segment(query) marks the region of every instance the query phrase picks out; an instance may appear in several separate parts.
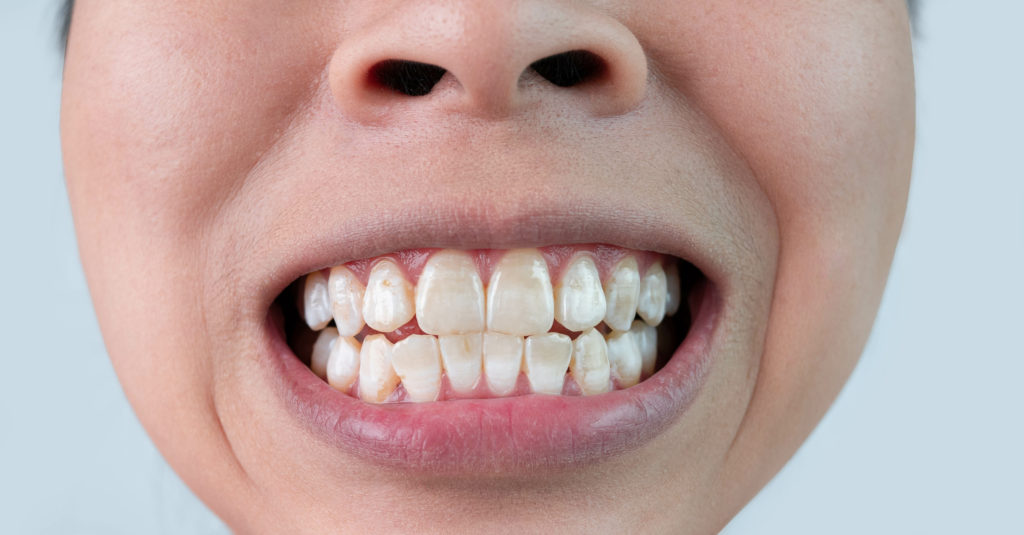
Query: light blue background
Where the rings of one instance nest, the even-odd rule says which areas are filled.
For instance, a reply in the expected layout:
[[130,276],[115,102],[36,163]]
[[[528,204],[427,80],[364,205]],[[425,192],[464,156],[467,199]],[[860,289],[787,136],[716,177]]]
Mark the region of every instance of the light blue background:
[[[866,354],[835,406],[791,463],[727,529],[727,534],[909,534],[1024,533],[1024,341],[1024,132],[1024,1],[925,0],[916,54],[919,85],[918,156],[906,224],[883,305]],[[0,233],[2,289],[0,333],[5,347],[0,382],[0,533],[222,533],[226,530],[187,490],[159,457],[124,399],[106,357],[77,258],[69,210],[62,181],[58,137],[60,63],[53,33],[55,8],[52,2],[0,0]]]

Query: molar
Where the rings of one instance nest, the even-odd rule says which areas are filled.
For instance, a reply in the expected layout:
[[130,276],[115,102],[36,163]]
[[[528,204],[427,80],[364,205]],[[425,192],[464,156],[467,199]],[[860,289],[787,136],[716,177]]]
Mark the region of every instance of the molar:
[[383,334],[374,334],[366,337],[362,343],[358,375],[359,379],[359,395],[362,400],[373,403],[381,403],[387,400],[399,383],[399,379],[392,365],[393,353],[393,345]]
[[653,263],[641,281],[640,292],[637,309],[637,313],[650,325],[655,326],[659,325],[665,316],[667,295],[667,281],[665,272],[659,263]]
[[507,396],[515,390],[517,381],[522,367],[524,341],[523,337],[498,333],[486,332],[483,336],[483,364],[486,383],[494,396]]
[[665,270],[667,288],[666,309],[666,315],[673,316],[677,313],[681,305],[682,298],[681,291],[681,282],[679,272],[678,263],[672,261]]
[[411,401],[418,402],[427,402],[437,400],[441,386],[441,370],[440,353],[436,337],[428,335],[411,335],[393,345],[392,366],[399,377]]
[[540,252],[535,249],[519,249],[507,252],[498,263],[493,272],[487,288],[487,330],[501,333],[525,336],[546,333],[552,326],[554,319],[554,302],[551,282],[546,262]]
[[631,331],[614,331],[606,336],[607,347],[611,376],[617,381],[619,388],[627,388],[639,383],[642,368],[642,359],[637,344]]
[[392,261],[387,258],[375,264],[370,274],[363,302],[363,316],[367,325],[380,332],[390,332],[405,324],[414,317],[413,288],[404,276],[400,268]]
[[362,310],[365,288],[352,272],[344,266],[338,266],[331,269],[328,279],[328,289],[335,325],[340,336],[354,336],[362,330],[364,324]]
[[482,333],[462,335],[448,335],[438,336],[441,354],[445,371],[452,389],[456,394],[465,395],[471,393],[475,388],[480,379],[482,367]]
[[326,371],[328,362],[333,346],[339,335],[336,329],[330,327],[320,331],[312,348],[310,362],[310,368],[316,375],[322,379],[326,379]]
[[578,256],[563,273],[561,280],[555,289],[555,318],[562,325],[571,331],[580,332],[595,326],[604,319],[607,309],[606,297],[602,287],[599,273],[593,260],[588,256]]
[[472,258],[467,253],[453,250],[444,250],[433,255],[424,267],[415,290],[416,317],[422,331],[430,334],[441,335],[475,333],[484,331],[484,310],[485,298],[483,285]]
[[524,368],[532,388],[535,393],[558,395],[562,393],[565,375],[571,359],[572,351],[572,342],[568,336],[558,333],[548,333],[526,337],[524,355]]
[[640,319],[634,321],[630,331],[637,346],[638,351],[641,357],[641,366],[642,376],[649,377],[654,373],[656,364],[658,349],[658,342],[657,328],[649,325]]
[[338,337],[332,345],[330,355],[326,367],[326,378],[328,383],[337,390],[347,393],[360,375],[361,345],[359,341],[350,337]]
[[607,309],[604,319],[605,323],[614,330],[627,331],[636,315],[640,290],[640,279],[637,261],[634,257],[628,256],[618,263],[605,284],[605,294],[607,305]]
[[326,277],[319,271],[307,274],[303,286],[303,301],[302,305],[303,319],[312,330],[321,330],[331,321],[331,309]]
[[606,343],[602,335],[592,327],[573,340],[573,348],[570,366],[571,375],[580,387],[584,395],[593,395],[608,392],[610,388],[610,367]]

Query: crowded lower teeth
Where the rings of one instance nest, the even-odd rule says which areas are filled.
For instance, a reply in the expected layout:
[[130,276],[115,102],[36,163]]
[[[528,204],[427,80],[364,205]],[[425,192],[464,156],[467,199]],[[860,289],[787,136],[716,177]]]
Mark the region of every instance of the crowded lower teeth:
[[413,286],[396,257],[383,257],[362,268],[363,279],[345,265],[307,275],[301,285],[300,314],[306,325],[318,333],[309,355],[309,368],[335,389],[371,403],[395,401],[428,402],[447,399],[499,397],[529,394],[596,395],[633,386],[657,371],[659,323],[679,310],[683,299],[678,266],[664,257],[647,253],[620,254],[611,261],[604,257],[604,278],[592,250],[568,254],[554,281],[545,256],[538,249],[519,249],[500,253],[489,266],[486,287],[473,254],[450,249],[431,253]]

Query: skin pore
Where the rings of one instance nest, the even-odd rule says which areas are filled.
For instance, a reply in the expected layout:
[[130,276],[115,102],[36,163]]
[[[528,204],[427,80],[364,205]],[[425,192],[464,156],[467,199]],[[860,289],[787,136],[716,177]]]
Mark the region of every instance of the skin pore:
[[[914,141],[914,91],[907,6],[901,1],[646,2],[513,0],[241,2],[78,0],[63,74],[62,133],[66,174],[82,260],[108,351],[128,398],[157,447],[195,493],[234,529],[243,532],[598,532],[711,533],[721,528],[788,460],[827,410],[857,362],[876,312],[903,219]],[[272,327],[282,295],[308,272],[420,247],[489,250],[596,243],[678,257],[698,268],[720,299],[707,358],[691,402],[645,439],[599,459],[513,463],[466,454],[466,466],[439,470],[385,462],[307,422],[297,406],[324,411],[327,405],[296,403],[303,390],[283,380]],[[372,69],[387,59],[439,65],[445,73],[428,93],[414,97],[384,88]],[[538,59],[584,49],[602,61],[597,75],[563,88],[530,68]]]

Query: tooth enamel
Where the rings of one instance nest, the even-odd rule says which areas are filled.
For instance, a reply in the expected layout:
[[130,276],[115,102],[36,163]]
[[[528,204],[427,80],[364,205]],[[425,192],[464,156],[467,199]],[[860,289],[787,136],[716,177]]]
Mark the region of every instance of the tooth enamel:
[[536,393],[557,395],[562,393],[565,375],[571,359],[572,351],[572,342],[568,336],[558,333],[548,333],[526,337],[524,353],[524,370],[530,383],[532,390]]
[[483,364],[486,383],[494,396],[506,396],[512,393],[515,389],[522,365],[524,338],[519,336],[488,332],[483,335]]
[[649,325],[656,326],[661,323],[665,315],[667,294],[667,281],[665,272],[659,263],[653,263],[641,281],[641,289],[637,308],[637,312]]
[[604,319],[607,309],[606,298],[602,287],[599,273],[593,260],[587,256],[580,256],[564,271],[560,282],[555,289],[555,320],[571,331],[580,332],[596,325]]
[[464,395],[473,391],[480,379],[482,368],[482,334],[450,335],[438,336],[444,368],[450,384],[455,393]]
[[334,321],[340,336],[354,336],[362,330],[364,323],[361,310],[363,303],[365,288],[352,272],[344,266],[338,266],[331,269],[328,280],[328,289]]
[[312,330],[321,330],[331,321],[331,310],[326,277],[319,271],[306,275],[303,287],[303,316],[306,323]]
[[640,279],[637,261],[634,257],[630,256],[622,260],[613,271],[611,275],[605,283],[605,294],[607,305],[607,309],[604,319],[605,323],[614,330],[627,331],[636,315],[640,289]]
[[361,355],[361,345],[359,341],[350,337],[339,337],[333,344],[326,367],[326,376],[328,384],[337,390],[347,393],[359,376]]
[[326,377],[326,369],[332,346],[338,338],[338,333],[336,329],[330,327],[320,331],[311,351],[310,368],[316,375],[322,379]]
[[385,259],[377,263],[372,269],[369,277],[363,302],[363,317],[367,325],[380,332],[391,332],[411,320],[414,315],[413,290],[400,269],[393,261]]
[[438,397],[441,385],[441,368],[440,355],[437,338],[429,335],[411,335],[393,345],[392,366],[399,377],[411,401],[418,402],[435,401]]
[[611,376],[617,381],[619,388],[627,388],[638,383],[642,369],[642,359],[632,332],[628,331],[615,331],[607,335],[606,340]]
[[675,315],[680,307],[681,303],[681,283],[677,262],[671,262],[665,270],[667,284],[666,315],[671,316]]
[[573,342],[572,358],[570,364],[571,374],[585,396],[608,392],[610,388],[610,367],[606,343],[602,335],[596,330],[591,328],[576,338]]
[[540,252],[535,249],[520,249],[507,252],[498,263],[493,272],[487,288],[487,330],[506,334],[523,335],[544,334],[551,328],[554,318],[554,302],[551,284],[546,262]]
[[359,372],[358,371],[360,399],[372,403],[381,403],[387,400],[399,383],[399,379],[392,365],[393,351],[393,344],[382,334],[367,336],[363,341],[360,353]]
[[484,309],[485,299],[483,285],[472,258],[465,252],[451,250],[445,250],[434,254],[425,265],[418,281],[415,292],[416,317],[421,330],[426,333],[439,335],[477,333],[484,331]]
[[632,334],[641,358],[641,368],[642,376],[648,377],[654,373],[658,351],[657,344],[657,329],[640,320],[635,320],[630,330]]

